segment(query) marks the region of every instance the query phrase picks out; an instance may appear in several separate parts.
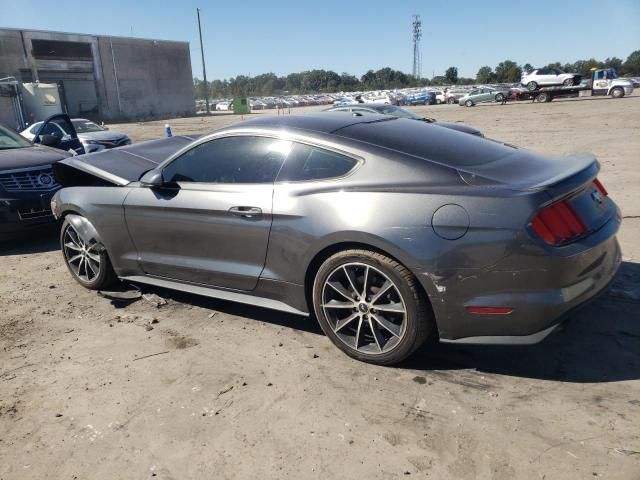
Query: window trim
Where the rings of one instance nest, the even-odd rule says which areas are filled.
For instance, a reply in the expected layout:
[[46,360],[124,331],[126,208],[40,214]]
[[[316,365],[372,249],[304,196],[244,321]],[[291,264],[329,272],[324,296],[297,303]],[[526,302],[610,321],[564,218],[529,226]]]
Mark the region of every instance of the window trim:
[[167,166],[192,149],[209,142],[231,137],[263,137],[275,140],[287,141],[304,144],[309,146],[326,150],[350,158],[356,162],[352,168],[344,174],[336,177],[310,180],[279,180],[278,178],[288,158],[286,158],[279,169],[273,182],[269,183],[222,183],[200,182],[176,182],[182,189],[182,185],[211,185],[215,186],[226,185],[281,185],[286,184],[319,183],[344,179],[354,174],[365,162],[365,158],[345,150],[322,144],[311,138],[293,133],[279,135],[276,133],[262,130],[253,132],[246,130],[244,131],[237,131],[214,133],[201,138],[194,144],[190,144],[175,153],[155,168],[162,172],[164,179],[164,171]]

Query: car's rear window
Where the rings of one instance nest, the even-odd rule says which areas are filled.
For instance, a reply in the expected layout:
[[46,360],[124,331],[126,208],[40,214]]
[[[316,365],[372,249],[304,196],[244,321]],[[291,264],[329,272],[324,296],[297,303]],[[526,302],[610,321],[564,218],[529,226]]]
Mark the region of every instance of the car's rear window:
[[454,168],[488,163],[513,153],[514,147],[497,142],[488,141],[477,136],[445,128],[439,128],[433,124],[406,119],[394,119],[390,121],[364,123],[360,123],[338,130],[335,135],[342,136],[369,143],[450,166]]

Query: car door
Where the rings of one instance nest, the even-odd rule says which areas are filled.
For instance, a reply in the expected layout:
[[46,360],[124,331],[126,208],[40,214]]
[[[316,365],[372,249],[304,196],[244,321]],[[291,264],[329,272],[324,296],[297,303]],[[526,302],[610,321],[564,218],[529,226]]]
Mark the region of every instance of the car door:
[[547,68],[542,68],[538,70],[535,81],[541,86],[544,85],[550,85],[555,83],[555,75],[551,69]]
[[77,154],[84,154],[85,150],[77,135],[77,133],[68,115],[66,114],[56,114],[47,118],[39,127],[36,131],[33,140],[34,143],[38,143],[58,149],[62,150],[75,152]]
[[268,137],[246,136],[231,136],[205,141],[195,146],[161,168],[164,185],[158,188],[142,187],[134,189],[125,201],[125,217],[132,240],[135,245],[142,270],[148,275],[213,286],[239,290],[252,290],[256,285],[264,265],[272,218],[273,183],[288,151],[288,142]]

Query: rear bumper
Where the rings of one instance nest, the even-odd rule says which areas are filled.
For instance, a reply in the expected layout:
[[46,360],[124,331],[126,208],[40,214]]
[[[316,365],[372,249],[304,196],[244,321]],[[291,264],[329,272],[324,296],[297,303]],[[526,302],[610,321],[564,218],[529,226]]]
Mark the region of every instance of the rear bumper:
[[[541,255],[532,256],[521,252],[514,253],[488,270],[466,271],[462,281],[448,285],[439,305],[434,305],[441,341],[446,342],[484,344],[530,344],[539,342],[554,330],[559,324],[608,288],[621,264],[621,251],[615,235],[619,224],[618,219],[613,219],[596,234],[600,241],[565,256]],[[469,313],[465,308],[470,306],[479,307],[506,307],[514,310],[508,315],[486,315]]]

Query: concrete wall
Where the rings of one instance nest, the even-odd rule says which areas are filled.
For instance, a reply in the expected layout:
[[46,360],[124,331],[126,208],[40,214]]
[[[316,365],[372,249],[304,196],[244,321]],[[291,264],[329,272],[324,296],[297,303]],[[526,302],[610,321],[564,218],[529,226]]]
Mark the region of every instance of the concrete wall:
[[[58,78],[71,84],[80,82],[79,75],[93,80],[98,106],[98,118],[105,121],[126,121],[195,115],[195,107],[189,47],[188,42],[180,42],[86,35],[54,32],[6,29],[0,28],[0,77],[14,76],[19,80],[28,81],[35,80],[35,74],[42,74],[49,82]],[[90,43],[93,61],[33,59],[31,39],[39,39]],[[86,91],[86,84],[81,86]]]
[[102,101],[104,116],[108,119],[130,119],[167,118],[173,116],[186,116],[195,114],[194,96],[189,47],[188,43],[148,40],[142,40],[113,37],[100,37],[98,44],[99,54],[102,60],[101,66],[104,79],[103,88],[98,94],[103,97]]

